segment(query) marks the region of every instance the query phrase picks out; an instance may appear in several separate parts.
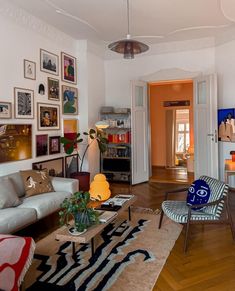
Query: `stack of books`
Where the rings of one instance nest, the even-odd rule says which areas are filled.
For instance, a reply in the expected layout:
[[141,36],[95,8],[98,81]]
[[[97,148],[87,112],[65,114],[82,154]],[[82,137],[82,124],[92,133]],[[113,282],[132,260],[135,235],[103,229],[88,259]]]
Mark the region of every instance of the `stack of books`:
[[106,223],[108,222],[117,216],[119,214],[115,211],[99,211],[99,221],[102,223]]

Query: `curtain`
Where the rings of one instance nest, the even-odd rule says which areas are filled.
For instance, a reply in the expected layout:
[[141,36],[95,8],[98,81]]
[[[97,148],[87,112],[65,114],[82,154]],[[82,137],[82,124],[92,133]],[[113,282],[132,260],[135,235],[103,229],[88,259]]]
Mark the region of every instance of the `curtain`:
[[166,167],[174,167],[175,165],[175,110],[173,109],[169,110],[166,110],[165,114],[166,120]]

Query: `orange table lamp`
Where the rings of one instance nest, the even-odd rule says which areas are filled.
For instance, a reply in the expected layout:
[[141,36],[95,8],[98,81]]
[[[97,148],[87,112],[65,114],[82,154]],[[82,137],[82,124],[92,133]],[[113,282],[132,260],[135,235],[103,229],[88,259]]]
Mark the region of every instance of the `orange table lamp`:
[[98,174],[94,176],[94,181],[91,182],[90,186],[90,190],[89,190],[91,198],[92,199],[100,201],[102,201],[106,200],[110,197],[111,193],[110,189],[109,188],[109,184],[106,180],[106,176],[102,174]]

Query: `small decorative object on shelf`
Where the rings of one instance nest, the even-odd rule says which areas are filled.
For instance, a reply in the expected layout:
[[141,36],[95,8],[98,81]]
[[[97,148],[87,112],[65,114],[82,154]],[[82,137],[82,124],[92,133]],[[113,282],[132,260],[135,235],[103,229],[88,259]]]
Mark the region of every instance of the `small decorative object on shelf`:
[[131,182],[131,112],[129,108],[112,108],[112,111],[108,112],[102,106],[100,113],[100,119],[106,122],[110,126],[102,131],[105,132],[108,141],[107,150],[101,154],[101,159],[100,163],[101,167],[101,173],[105,174],[108,181],[114,181]]
[[230,151],[230,155],[232,155],[232,162],[235,162],[235,151]]

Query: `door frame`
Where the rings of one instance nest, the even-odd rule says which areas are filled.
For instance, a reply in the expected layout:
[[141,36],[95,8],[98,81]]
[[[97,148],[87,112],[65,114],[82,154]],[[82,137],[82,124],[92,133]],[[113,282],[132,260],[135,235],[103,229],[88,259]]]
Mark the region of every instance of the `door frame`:
[[[169,68],[171,69],[160,70],[148,75],[140,77],[140,80],[147,82],[147,84],[148,88],[147,93],[148,123],[148,128],[146,128],[146,129],[148,133],[148,140],[150,145],[149,148],[149,166],[150,170],[152,168],[151,161],[151,130],[150,111],[150,94],[149,85],[152,84],[166,81],[167,82],[172,82],[178,80],[189,80],[189,79],[193,81],[193,79],[202,76],[203,74],[202,72],[194,71],[195,72],[190,71],[186,71],[181,69],[175,68]],[[193,94],[193,101],[195,101],[195,94]],[[194,128],[194,137],[196,133],[197,133]],[[195,163],[194,165],[194,172],[195,170]],[[151,174],[152,172],[153,171],[148,172]],[[193,86],[193,91],[194,89],[194,84]]]

